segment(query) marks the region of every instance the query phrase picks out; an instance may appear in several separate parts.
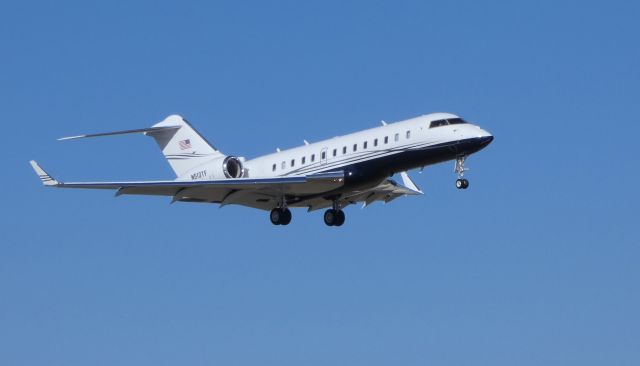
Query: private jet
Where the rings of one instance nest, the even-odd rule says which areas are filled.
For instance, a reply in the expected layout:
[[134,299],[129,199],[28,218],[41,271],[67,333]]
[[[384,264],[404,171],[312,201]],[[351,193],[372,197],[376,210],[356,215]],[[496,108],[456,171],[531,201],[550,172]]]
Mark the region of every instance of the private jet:
[[[304,207],[310,211],[325,209],[323,219],[327,226],[341,226],[345,221],[344,207],[361,202],[366,207],[376,201],[389,202],[399,197],[424,194],[409,176],[407,171],[447,161],[454,161],[454,172],[457,176],[455,184],[458,189],[467,189],[470,183],[464,176],[467,157],[485,148],[494,139],[490,133],[456,115],[447,113],[433,113],[393,123],[382,122],[381,126],[313,143],[304,140],[304,145],[250,159],[222,153],[197,132],[187,120],[178,115],[172,115],[148,128],[65,137],[58,140],[65,140],[138,133],[154,138],[168,163],[175,173],[177,179],[153,181],[62,182],[55,179],[32,160],[31,165],[45,186],[60,188],[80,188],[116,190],[116,195],[154,195],[171,197],[171,202],[189,202],[214,203],[222,206],[234,204],[270,211],[269,220],[275,225],[288,225],[293,217],[289,208]],[[397,173],[401,182],[391,179]]]

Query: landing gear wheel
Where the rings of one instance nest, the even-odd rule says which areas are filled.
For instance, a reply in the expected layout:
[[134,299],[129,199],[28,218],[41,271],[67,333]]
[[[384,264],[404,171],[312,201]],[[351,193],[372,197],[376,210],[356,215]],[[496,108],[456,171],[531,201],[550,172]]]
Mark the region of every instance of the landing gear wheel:
[[292,216],[290,210],[286,208],[275,208],[271,210],[270,215],[270,220],[272,224],[277,225],[287,225],[291,222]]
[[333,226],[336,224],[337,220],[337,210],[333,209],[329,209],[325,211],[324,216],[324,221],[327,226]]
[[459,189],[464,189],[468,188],[469,184],[468,180],[466,179],[457,179],[456,182],[456,188]]
[[292,216],[291,211],[287,208],[286,208],[282,210],[282,217],[280,223],[280,225],[287,225],[291,222]]
[[344,224],[345,220],[345,215],[343,211],[341,210],[332,209],[328,209],[324,214],[324,221],[327,226],[340,226]]
[[271,210],[270,215],[270,220],[272,224],[276,225],[280,225],[282,214],[281,210],[279,208],[275,208]]
[[338,210],[337,213],[336,221],[334,225],[335,226],[341,226],[344,224],[345,220],[345,215],[343,211],[342,210]]

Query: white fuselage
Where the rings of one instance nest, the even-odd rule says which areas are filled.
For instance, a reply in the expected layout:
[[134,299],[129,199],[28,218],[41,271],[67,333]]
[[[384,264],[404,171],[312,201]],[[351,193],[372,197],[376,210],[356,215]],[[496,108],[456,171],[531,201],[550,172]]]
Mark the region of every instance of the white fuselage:
[[[249,177],[272,177],[305,174],[311,174],[331,170],[335,170],[376,159],[388,158],[412,150],[419,150],[433,146],[476,138],[491,136],[488,132],[475,125],[469,123],[443,126],[435,128],[430,128],[430,123],[435,120],[457,118],[457,116],[446,113],[434,113],[357,132],[277,152],[246,161],[245,165]],[[391,172],[397,172],[407,168],[400,164],[397,170],[390,166]],[[414,168],[427,165],[417,161],[412,164]]]

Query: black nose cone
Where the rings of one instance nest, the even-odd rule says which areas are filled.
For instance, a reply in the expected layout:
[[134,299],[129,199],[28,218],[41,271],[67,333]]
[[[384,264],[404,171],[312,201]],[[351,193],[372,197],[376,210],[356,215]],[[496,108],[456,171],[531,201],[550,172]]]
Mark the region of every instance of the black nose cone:
[[486,146],[490,144],[493,141],[494,137],[495,136],[490,135],[489,136],[485,136],[480,138],[482,146]]

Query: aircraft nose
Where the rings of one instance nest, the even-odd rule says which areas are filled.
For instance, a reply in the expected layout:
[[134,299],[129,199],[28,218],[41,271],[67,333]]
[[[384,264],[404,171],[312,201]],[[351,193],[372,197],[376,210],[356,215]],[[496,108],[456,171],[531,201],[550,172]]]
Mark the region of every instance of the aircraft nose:
[[493,141],[494,137],[493,135],[487,135],[489,136],[484,136],[480,138],[480,142],[483,146],[487,146],[488,145]]
[[493,141],[494,137],[493,135],[488,132],[484,130],[483,129],[481,133],[478,137],[479,142],[482,147],[484,147],[488,145]]

